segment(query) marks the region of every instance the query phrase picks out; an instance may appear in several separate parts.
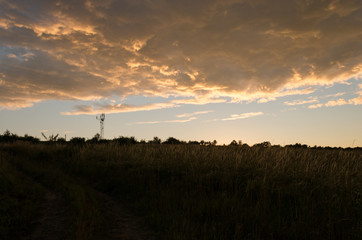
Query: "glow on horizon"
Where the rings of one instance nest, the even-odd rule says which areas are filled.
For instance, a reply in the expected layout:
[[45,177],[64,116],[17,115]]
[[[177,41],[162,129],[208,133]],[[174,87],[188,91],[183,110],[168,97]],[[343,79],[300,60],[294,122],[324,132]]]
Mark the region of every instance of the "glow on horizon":
[[249,144],[265,141],[284,145],[299,142],[311,145],[334,146],[362,146],[362,54],[361,50],[362,28],[362,2],[352,2],[339,0],[317,1],[278,0],[274,1],[227,1],[223,0],[187,1],[110,1],[77,0],[48,2],[44,1],[2,0],[0,7],[0,131],[10,130],[19,134],[29,134],[40,137],[41,130],[73,136],[93,137],[97,130],[97,122],[93,120],[96,114],[106,113],[105,136],[111,138],[122,135],[148,139],[158,136],[164,139],[171,136],[184,140],[216,140],[221,144],[240,139]]

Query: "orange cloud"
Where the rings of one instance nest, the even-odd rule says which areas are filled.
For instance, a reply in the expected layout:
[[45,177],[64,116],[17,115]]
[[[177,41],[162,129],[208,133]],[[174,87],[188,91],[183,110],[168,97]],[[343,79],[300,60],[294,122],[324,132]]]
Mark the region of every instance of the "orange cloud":
[[332,100],[327,102],[325,105],[327,107],[339,106],[344,105],[349,103],[344,99],[341,98],[337,100]]
[[136,122],[129,125],[138,124],[136,125],[143,124],[150,124],[167,123],[184,123],[189,122],[198,118],[195,117],[191,117],[187,119],[178,119],[174,120],[160,121],[152,121],[140,122]]
[[176,117],[181,118],[187,117],[191,117],[197,115],[206,114],[214,111],[199,111],[197,112],[189,113],[179,114],[181,115],[176,115]]
[[93,115],[103,113],[109,113],[107,114],[114,113],[126,112],[147,111],[161,109],[165,108],[178,107],[176,104],[170,103],[156,103],[152,104],[138,106],[122,104],[113,104],[101,105],[97,108],[87,105],[79,105],[75,106],[75,109],[69,112],[64,112],[60,114],[64,115],[80,115],[84,114],[89,115]]
[[258,103],[264,103],[272,101],[274,101],[278,98],[287,96],[302,95],[307,95],[315,92],[315,89],[308,87],[309,88],[297,89],[286,89],[288,90],[283,89],[279,89],[275,91],[271,92],[261,92],[261,91],[251,94],[245,93],[240,95],[236,94],[231,95],[232,99],[233,98],[232,102],[248,101],[248,102],[257,100],[258,98]]
[[309,100],[296,100],[289,102],[288,101],[284,102],[284,104],[290,106],[301,105],[309,103],[319,102],[318,101],[317,99],[311,99]]
[[314,109],[319,108],[324,106],[324,104],[316,104],[308,106],[309,109]]
[[358,105],[362,104],[362,92],[359,92],[359,96],[358,97],[347,100],[341,98],[336,100],[331,100],[324,104],[317,104],[308,106],[308,108],[313,109],[323,107],[323,106],[328,107],[340,106],[350,104],[354,105]]
[[223,121],[228,121],[232,120],[243,119],[253,117],[259,116],[265,114],[262,112],[250,112],[250,113],[234,114],[229,117],[230,118],[226,118],[220,119]]
[[187,119],[181,119],[171,120],[165,121],[163,122],[170,123],[182,123],[189,122],[198,118],[195,117],[191,117]]
[[[337,1],[333,0],[304,2],[295,0],[226,1],[222,0],[196,1],[185,4],[178,1],[100,1],[84,0],[54,1],[34,0],[30,5],[18,0],[3,0],[0,16],[0,104],[2,108],[13,108],[30,106],[35,102],[53,99],[63,100],[67,99],[80,100],[96,98],[106,98],[115,95],[123,98],[132,95],[185,97],[185,100],[175,100],[170,105],[218,103],[226,102],[225,98],[231,98],[232,102],[255,101],[265,103],[284,96],[308,94],[314,91],[313,86],[332,85],[337,82],[345,82],[352,77],[359,79],[362,75],[362,55],[360,41],[362,24],[359,17],[362,13],[362,4],[358,1]],[[108,111],[123,111],[128,108],[113,106]],[[88,112],[97,112],[99,108],[95,106]],[[360,102],[358,98],[353,100],[353,104]]]
[[[355,98],[349,100],[348,102],[349,104],[358,105],[362,104],[362,91],[360,91],[359,94],[359,96]],[[361,86],[360,84],[360,88],[362,88]]]

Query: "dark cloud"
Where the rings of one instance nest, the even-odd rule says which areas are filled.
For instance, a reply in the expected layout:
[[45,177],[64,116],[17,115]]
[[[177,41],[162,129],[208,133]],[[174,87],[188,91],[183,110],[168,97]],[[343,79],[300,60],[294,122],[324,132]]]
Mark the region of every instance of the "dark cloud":
[[204,102],[219,97],[230,97],[243,100],[261,98],[270,99],[283,95],[286,89],[343,81],[362,73],[362,3],[358,0],[256,0],[216,0],[190,1],[160,0],[148,1],[128,0],[118,1],[78,0],[40,1],[1,0],[0,5],[0,93],[0,103],[3,107],[16,106],[28,106],[33,102],[49,99],[79,99],[106,98],[112,95],[124,96],[137,94],[161,96],[191,96]]

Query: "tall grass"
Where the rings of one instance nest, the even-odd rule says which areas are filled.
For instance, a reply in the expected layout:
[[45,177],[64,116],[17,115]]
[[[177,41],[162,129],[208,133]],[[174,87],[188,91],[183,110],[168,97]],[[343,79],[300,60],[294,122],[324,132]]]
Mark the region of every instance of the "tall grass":
[[361,200],[362,188],[362,152],[358,150],[350,151],[334,149],[329,150],[284,148],[278,147],[235,147],[184,145],[120,145],[112,144],[66,145],[53,145],[45,147],[35,144],[31,148],[18,146],[15,154],[31,156],[36,161],[41,162],[39,155],[47,153],[47,163],[71,176],[81,178],[91,186],[112,196],[139,213],[147,216],[149,224],[163,235],[165,239],[358,239],[362,234],[362,204]]
[[[65,172],[52,161],[58,159],[60,153],[64,148],[59,145],[55,146],[43,145],[38,144],[34,145],[27,143],[15,143],[13,144],[5,144],[3,151],[7,153],[6,162],[10,162],[9,166],[14,169],[19,174],[26,177],[30,181],[23,182],[19,189],[28,188],[29,183],[35,184],[43,189],[47,189],[58,192],[65,198],[70,209],[70,216],[68,216],[68,228],[64,234],[67,239],[75,239],[79,240],[88,239],[95,239],[97,231],[102,223],[102,219],[100,209],[100,204],[97,200],[94,191],[74,178],[64,173]],[[20,209],[40,204],[42,197],[41,193],[37,192],[37,198],[33,197],[23,196],[28,201],[21,203]],[[17,226],[29,226],[30,222],[36,218],[38,213],[34,210],[30,216]],[[11,239],[20,239],[18,238],[8,237]]]
[[28,234],[30,230],[29,222],[31,221],[32,217],[38,210],[38,205],[33,203],[39,202],[41,198],[43,191],[42,187],[31,179],[17,170],[9,161],[9,155],[5,152],[0,151],[0,156],[0,239],[18,239],[22,236]]

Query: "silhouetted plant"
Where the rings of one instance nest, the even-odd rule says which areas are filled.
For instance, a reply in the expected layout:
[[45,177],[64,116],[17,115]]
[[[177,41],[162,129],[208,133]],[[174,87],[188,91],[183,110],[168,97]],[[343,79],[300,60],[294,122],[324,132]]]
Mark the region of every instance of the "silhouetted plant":
[[271,143],[269,141],[265,141],[265,142],[254,144],[253,147],[265,147],[263,148],[271,147]]
[[114,140],[112,141],[119,143],[121,145],[137,144],[139,142],[134,138],[136,137],[131,136],[133,137],[125,137],[121,136],[117,138],[112,139]]
[[2,134],[4,135],[0,135],[0,142],[13,142],[17,140],[18,140],[19,137],[15,134],[13,134],[8,130],[7,130]]
[[57,141],[57,143],[66,143],[66,139],[64,138],[58,138]]
[[304,144],[297,143],[293,145],[292,144],[288,145],[284,146],[286,147],[297,148],[308,148],[308,145]]
[[71,138],[69,142],[73,144],[84,144],[85,142],[85,138],[81,137],[75,137]]
[[196,141],[189,141],[188,144],[195,145],[200,145],[200,142]]
[[228,145],[231,146],[238,146],[238,144],[236,140],[232,140],[232,142]]
[[93,138],[87,140],[87,143],[97,143],[101,140],[100,135],[99,133],[96,133]]
[[0,135],[0,142],[9,142],[22,141],[33,142],[33,143],[41,141],[39,139],[32,136],[30,136],[27,134],[24,135],[24,137],[22,137],[12,133],[8,130],[7,130],[2,134],[4,135]]
[[153,144],[161,144],[162,140],[160,138],[156,137],[154,137],[152,141],[151,139],[148,143]]
[[41,140],[38,138],[36,138],[27,134],[25,134],[24,137],[20,137],[20,140],[25,141],[32,142],[36,143],[34,142],[38,142]]
[[101,139],[101,135],[98,133],[96,133],[92,139],[96,141],[99,141]]
[[182,144],[183,142],[173,137],[169,137],[166,141],[163,142],[163,144]]
[[59,134],[54,135],[54,134],[49,135],[48,137],[42,132],[41,131],[42,136],[48,141],[50,142],[54,142],[58,140],[57,139],[59,135]]

